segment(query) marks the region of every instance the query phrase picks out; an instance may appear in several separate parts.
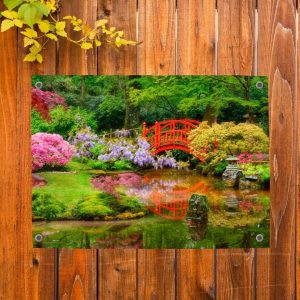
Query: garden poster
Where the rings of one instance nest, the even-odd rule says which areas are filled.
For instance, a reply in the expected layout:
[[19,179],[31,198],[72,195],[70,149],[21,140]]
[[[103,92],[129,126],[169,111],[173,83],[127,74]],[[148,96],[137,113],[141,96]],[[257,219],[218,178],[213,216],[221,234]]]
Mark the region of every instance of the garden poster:
[[32,77],[32,107],[31,114],[32,146],[32,217],[33,227],[32,238],[34,247],[47,248],[115,248],[154,249],[255,248],[269,247],[270,223],[270,191],[268,77],[255,76],[39,76]]

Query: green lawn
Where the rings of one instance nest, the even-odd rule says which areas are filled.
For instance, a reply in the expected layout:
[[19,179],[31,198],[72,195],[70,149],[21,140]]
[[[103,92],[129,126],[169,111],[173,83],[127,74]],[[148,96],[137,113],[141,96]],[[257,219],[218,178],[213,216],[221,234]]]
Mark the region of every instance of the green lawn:
[[[66,206],[67,210],[79,201],[82,197],[90,194],[96,191],[92,186],[90,182],[91,175],[83,171],[78,171],[84,169],[86,165],[75,162],[70,162],[67,167],[70,173],[66,172],[40,172],[39,174],[47,180],[47,185],[43,187],[38,188],[34,188],[34,190],[41,190],[46,193],[48,193],[56,197],[56,199],[63,202]],[[71,172],[76,170],[76,173]]]

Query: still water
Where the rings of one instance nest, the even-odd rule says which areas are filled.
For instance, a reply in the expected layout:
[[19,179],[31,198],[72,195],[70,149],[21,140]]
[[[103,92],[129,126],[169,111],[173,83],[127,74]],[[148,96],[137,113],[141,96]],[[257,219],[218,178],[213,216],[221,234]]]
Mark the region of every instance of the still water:
[[[174,248],[237,248],[260,247],[269,247],[269,191],[263,190],[242,190],[225,188],[219,178],[211,177],[204,177],[192,171],[158,170],[160,171],[151,170],[142,174],[141,185],[125,185],[117,187],[129,196],[135,196],[147,206],[149,214],[141,219],[121,221],[73,221],[33,222],[33,238],[35,247],[84,248],[138,248],[151,249]],[[206,196],[208,209],[203,213],[201,221],[188,221],[190,197],[194,194]],[[34,239],[37,234],[43,234],[43,240],[38,242]]]

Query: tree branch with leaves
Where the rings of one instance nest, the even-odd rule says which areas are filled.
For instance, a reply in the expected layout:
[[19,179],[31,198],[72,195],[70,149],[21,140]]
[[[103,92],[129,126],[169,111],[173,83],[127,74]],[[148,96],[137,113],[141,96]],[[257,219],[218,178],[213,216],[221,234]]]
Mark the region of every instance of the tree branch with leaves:
[[[23,61],[32,62],[36,61],[42,63],[43,60],[42,51],[47,43],[51,40],[57,42],[59,38],[65,38],[70,42],[79,46],[84,50],[88,50],[100,46],[105,43],[118,48],[122,46],[135,46],[137,42],[125,39],[123,30],[118,30],[112,26],[108,26],[108,19],[99,19],[93,24],[87,24],[81,19],[75,16],[65,16],[58,20],[55,15],[58,9],[58,5],[56,0],[4,0],[4,5],[8,9],[0,13],[2,19],[1,26],[1,33],[15,27],[22,29],[21,33],[23,36],[24,47],[28,48],[28,52]],[[69,22],[72,32],[80,32],[81,34],[79,38],[75,40],[66,32],[66,27]]]

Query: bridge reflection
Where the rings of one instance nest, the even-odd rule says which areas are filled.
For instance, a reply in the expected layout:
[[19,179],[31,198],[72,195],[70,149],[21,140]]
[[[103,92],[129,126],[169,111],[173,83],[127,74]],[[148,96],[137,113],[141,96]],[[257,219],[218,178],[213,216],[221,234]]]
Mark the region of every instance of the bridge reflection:
[[189,202],[191,195],[195,192],[200,193],[207,194],[208,190],[208,186],[202,182],[198,182],[198,183],[189,188],[183,189],[175,189],[167,192],[164,190],[152,190],[148,197],[146,201],[147,208],[152,212],[157,215],[167,219],[177,220],[181,220],[185,219],[187,211],[189,206]]

